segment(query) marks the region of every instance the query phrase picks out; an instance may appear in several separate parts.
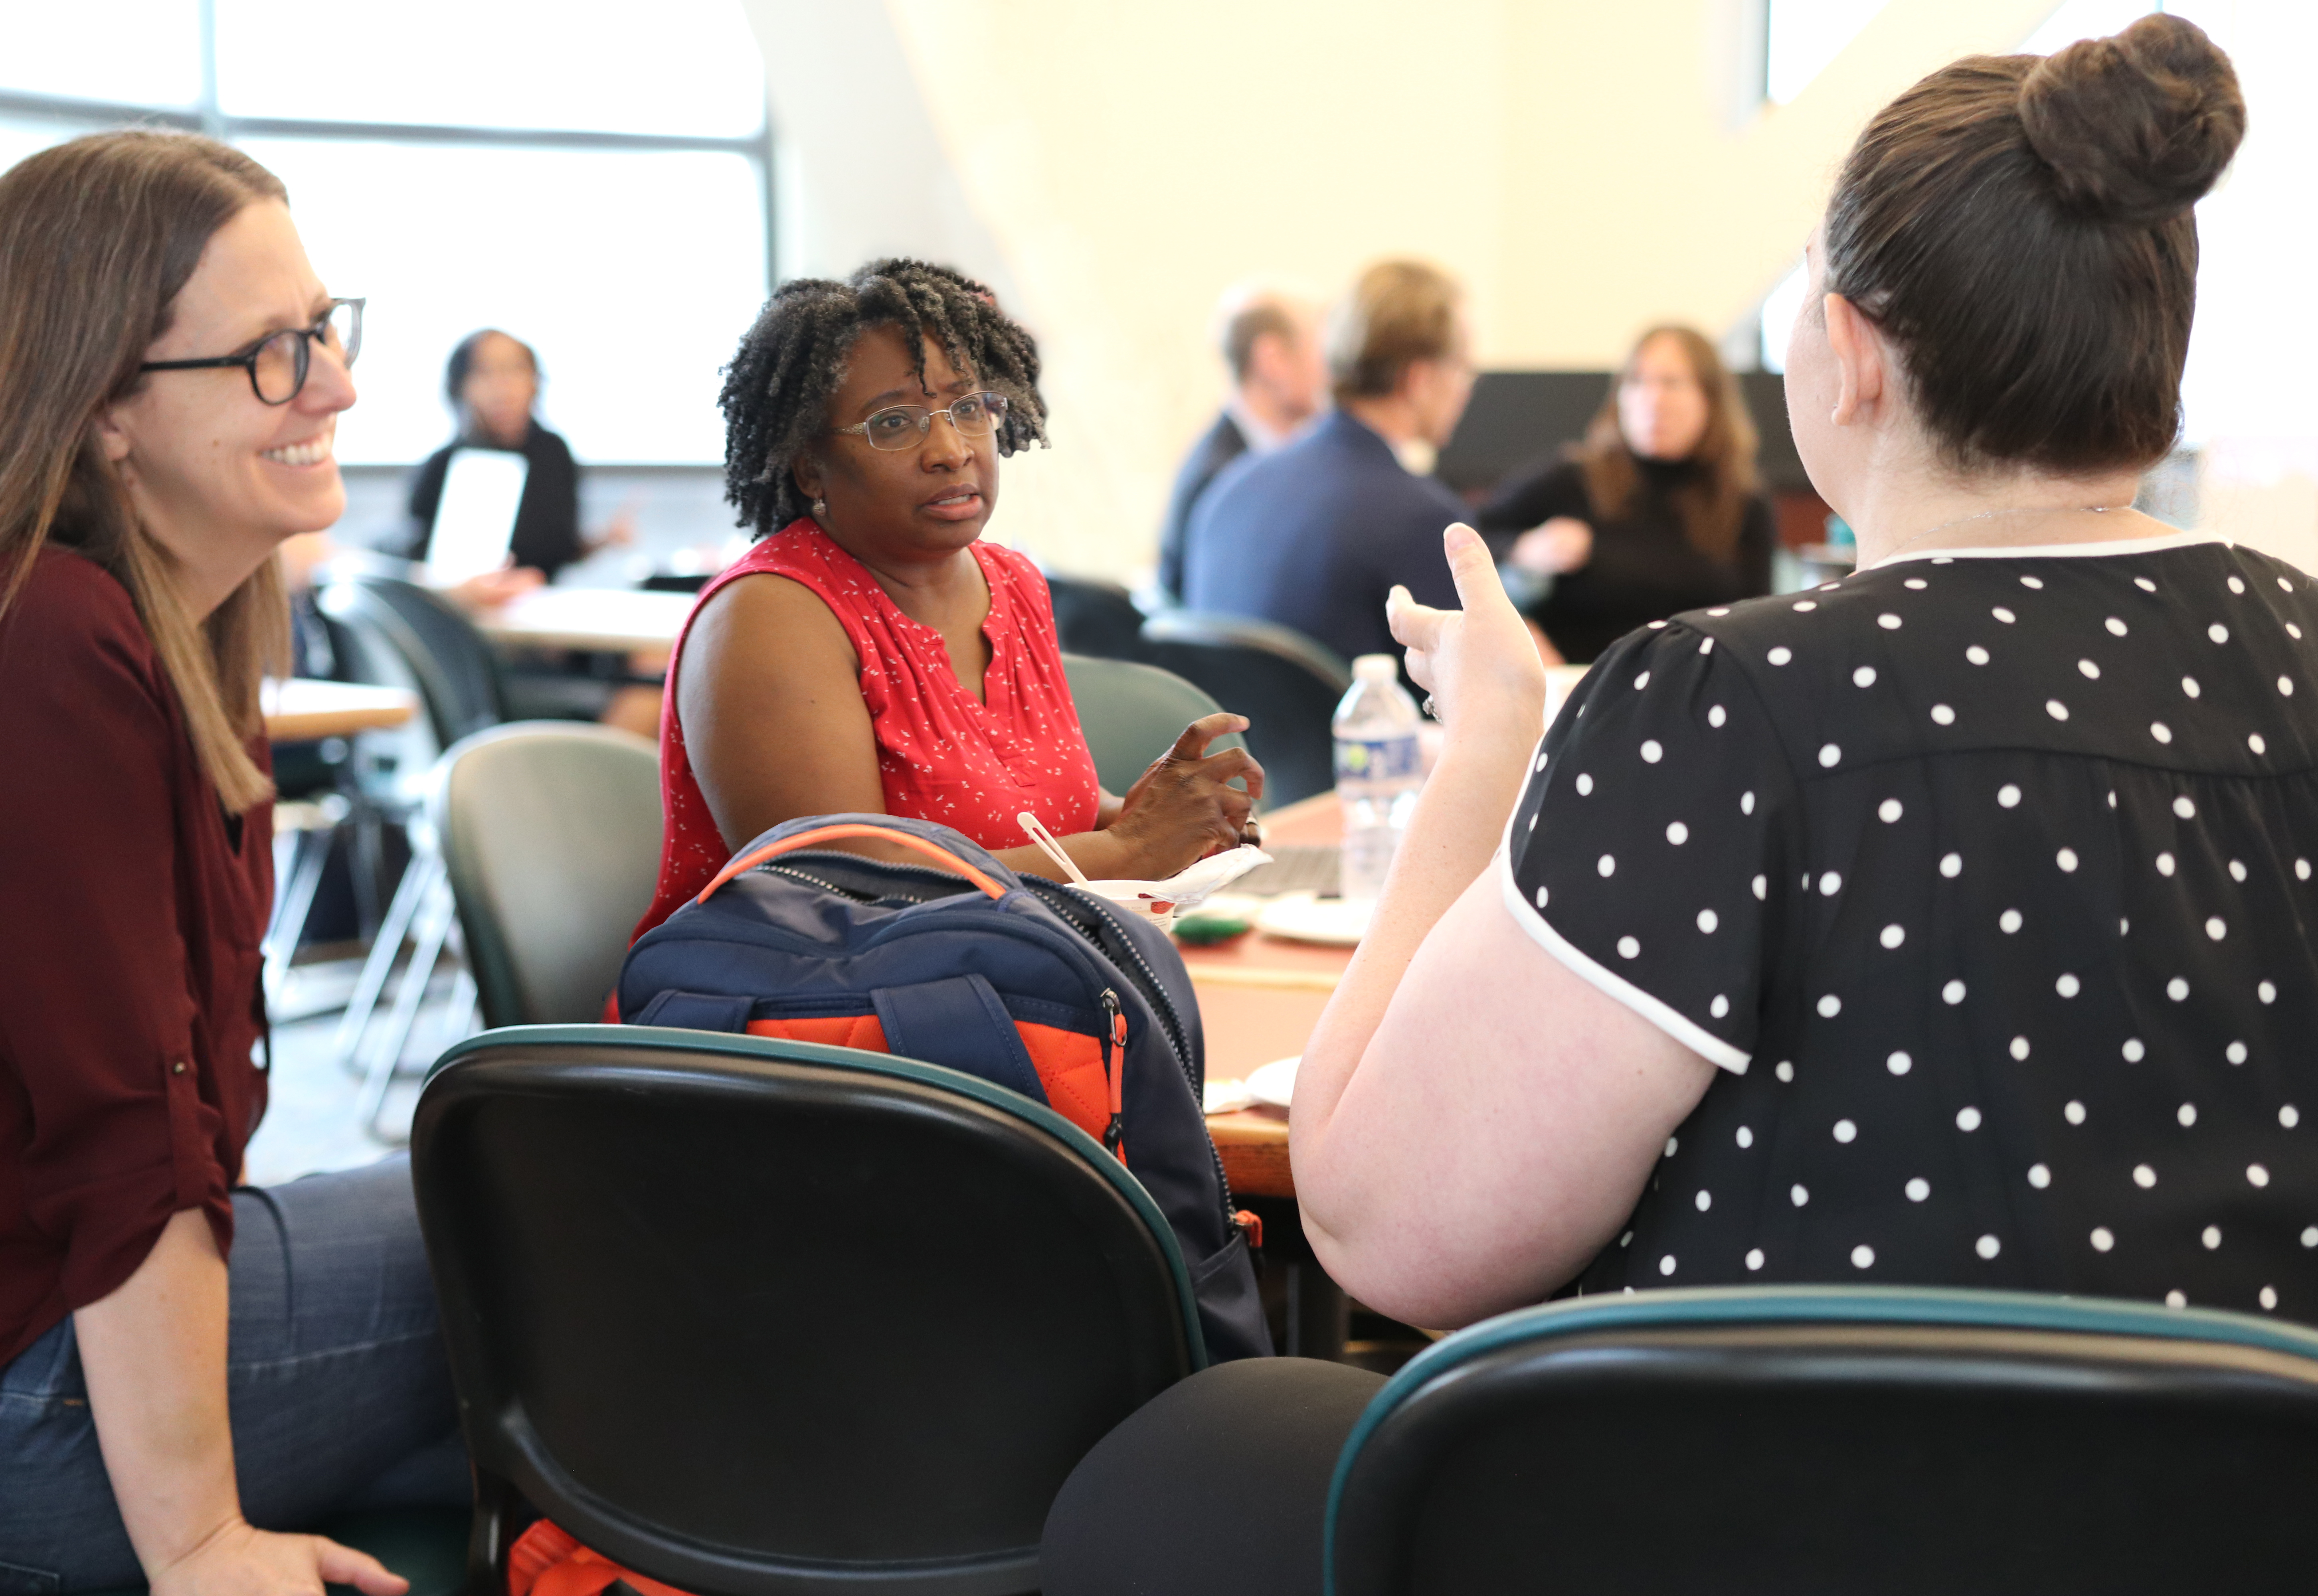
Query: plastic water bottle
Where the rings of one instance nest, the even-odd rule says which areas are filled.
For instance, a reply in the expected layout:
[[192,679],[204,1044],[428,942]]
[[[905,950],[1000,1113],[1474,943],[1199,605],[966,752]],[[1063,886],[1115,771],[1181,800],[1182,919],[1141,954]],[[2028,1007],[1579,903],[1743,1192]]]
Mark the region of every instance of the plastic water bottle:
[[1345,900],[1372,901],[1378,897],[1424,781],[1419,736],[1422,716],[1415,701],[1399,683],[1397,660],[1389,654],[1363,655],[1353,661],[1354,681],[1334,715],[1335,788],[1343,811],[1342,893]]

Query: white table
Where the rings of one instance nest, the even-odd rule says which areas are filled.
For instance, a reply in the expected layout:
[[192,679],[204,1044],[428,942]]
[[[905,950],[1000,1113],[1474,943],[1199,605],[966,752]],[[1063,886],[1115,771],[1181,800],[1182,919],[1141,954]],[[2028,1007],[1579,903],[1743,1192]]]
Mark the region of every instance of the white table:
[[480,630],[496,643],[509,647],[560,648],[614,653],[671,649],[696,599],[693,595],[622,589],[547,587],[536,589],[475,618]]

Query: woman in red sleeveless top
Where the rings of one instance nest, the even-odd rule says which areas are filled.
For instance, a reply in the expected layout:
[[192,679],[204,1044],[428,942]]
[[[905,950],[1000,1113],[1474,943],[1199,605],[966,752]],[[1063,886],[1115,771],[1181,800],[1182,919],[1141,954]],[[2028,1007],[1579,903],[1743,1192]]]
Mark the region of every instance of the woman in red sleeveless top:
[[998,493],[998,457],[1044,435],[1035,344],[980,285],[944,267],[881,260],[840,282],[804,279],[784,284],[741,344],[721,399],[728,420],[727,495],[759,530],[759,544],[703,591],[671,660],[661,731],[665,836],[658,890],[637,936],[699,892],[735,849],[770,827],[801,815],[874,811],[953,826],[1021,872],[1059,874],[1015,818],[1031,810],[1090,877],[1163,877],[1242,838],[1263,776],[1244,750],[1206,754],[1208,742],[1246,723],[1224,713],[1195,722],[1122,798],[1102,793],[1067,686],[1045,581],[1023,556],[979,540]]

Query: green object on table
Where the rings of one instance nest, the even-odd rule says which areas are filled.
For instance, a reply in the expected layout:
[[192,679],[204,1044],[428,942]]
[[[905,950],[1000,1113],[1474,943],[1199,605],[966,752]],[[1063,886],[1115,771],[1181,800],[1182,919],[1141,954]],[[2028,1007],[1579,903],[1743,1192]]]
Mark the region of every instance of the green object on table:
[[1253,919],[1244,913],[1233,911],[1209,913],[1200,910],[1195,910],[1175,920],[1172,929],[1177,939],[1196,946],[1213,946],[1245,934],[1253,928]]

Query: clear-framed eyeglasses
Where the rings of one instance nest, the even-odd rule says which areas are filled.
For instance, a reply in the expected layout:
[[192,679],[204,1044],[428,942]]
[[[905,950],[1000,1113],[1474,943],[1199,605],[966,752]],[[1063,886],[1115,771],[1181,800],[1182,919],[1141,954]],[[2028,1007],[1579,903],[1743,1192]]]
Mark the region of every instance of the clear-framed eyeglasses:
[[1008,412],[1009,401],[1004,395],[985,391],[963,396],[944,409],[930,409],[921,406],[904,404],[880,408],[859,424],[832,429],[838,433],[862,435],[872,447],[884,451],[901,451],[920,445],[930,434],[933,417],[946,416],[954,428],[963,435],[975,437],[990,435]]
[[256,396],[268,406],[289,404],[302,389],[310,372],[312,345],[318,341],[333,351],[346,366],[352,367],[361,345],[364,298],[342,298],[330,300],[325,312],[308,327],[285,329],[269,335],[236,354],[205,358],[144,363],[139,370],[146,372],[241,367],[247,372]]

